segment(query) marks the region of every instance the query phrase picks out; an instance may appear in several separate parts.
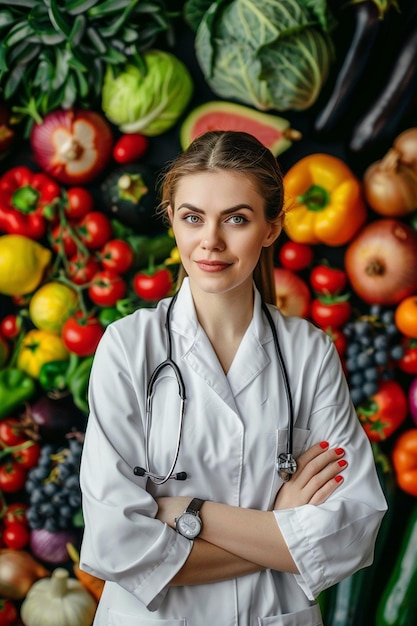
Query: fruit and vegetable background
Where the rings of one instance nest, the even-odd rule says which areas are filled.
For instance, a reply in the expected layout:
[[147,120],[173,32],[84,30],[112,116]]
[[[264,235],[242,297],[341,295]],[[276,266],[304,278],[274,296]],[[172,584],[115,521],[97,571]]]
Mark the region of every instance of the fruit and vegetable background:
[[323,593],[319,598],[326,626],[416,626],[417,616],[417,3],[413,0],[186,0],[14,0],[0,5],[0,625],[90,625],[104,583],[78,569],[78,554],[83,527],[78,472],[88,411],[87,386],[94,351],[107,325],[141,307],[151,306],[173,291],[179,258],[170,230],[157,216],[159,173],[198,134],[212,128],[242,129],[257,135],[276,155],[284,173],[286,222],[275,251],[277,305],[283,313],[309,318],[332,337],[342,361],[358,417],[372,444],[378,473],[389,504],[376,545],[374,564]]

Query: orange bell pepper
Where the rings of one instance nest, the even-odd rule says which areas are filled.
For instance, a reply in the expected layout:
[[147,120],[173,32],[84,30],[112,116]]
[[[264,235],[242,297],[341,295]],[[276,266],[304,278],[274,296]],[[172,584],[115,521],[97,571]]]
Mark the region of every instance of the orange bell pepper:
[[417,497],[417,428],[412,428],[405,431],[399,436],[394,445],[392,452],[392,459],[393,465],[396,475],[397,483],[402,490],[411,495]]
[[298,243],[315,244],[325,244],[329,246],[340,246],[349,242],[367,220],[367,212],[361,184],[347,165],[338,157],[321,153],[313,153],[301,159],[292,166],[284,176],[285,208],[284,228],[289,238]]

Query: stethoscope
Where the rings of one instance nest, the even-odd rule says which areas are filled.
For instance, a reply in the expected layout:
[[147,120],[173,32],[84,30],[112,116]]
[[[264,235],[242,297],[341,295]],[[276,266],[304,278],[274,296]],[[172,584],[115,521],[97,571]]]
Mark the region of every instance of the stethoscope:
[[[172,358],[171,314],[177,295],[177,293],[172,299],[168,307],[165,324],[167,351],[166,359],[156,367],[148,381],[146,399],[146,412],[144,441],[145,453],[145,467],[135,466],[133,471],[136,476],[148,476],[156,485],[162,485],[170,479],[183,481],[187,479],[187,473],[183,471],[179,472],[174,472],[180,449],[182,435],[186,396],[184,381],[178,366]],[[177,439],[173,459],[170,467],[165,476],[151,472],[149,458],[149,441],[152,418],[152,401],[156,382],[164,368],[172,368],[178,385],[180,401],[180,412]],[[279,454],[276,460],[276,469],[281,479],[285,482],[289,481],[291,477],[297,470],[297,463],[293,453],[294,412],[291,391],[287,372],[280,347],[277,332],[271,315],[266,305],[262,302],[262,308],[272,331],[275,349],[284,381],[288,410],[288,431],[286,452]]]

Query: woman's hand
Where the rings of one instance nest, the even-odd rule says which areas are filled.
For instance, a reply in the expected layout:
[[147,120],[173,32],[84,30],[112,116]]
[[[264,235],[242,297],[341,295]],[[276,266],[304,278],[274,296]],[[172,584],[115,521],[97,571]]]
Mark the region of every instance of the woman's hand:
[[331,449],[326,441],[312,446],[297,459],[297,470],[288,482],[283,484],[276,498],[274,506],[275,510],[291,508],[308,504],[318,505],[324,502],[344,480],[340,474],[347,466],[347,462],[342,458],[345,451],[341,448]]
[[188,506],[192,499],[191,497],[185,496],[174,496],[172,497],[161,497],[156,499],[158,506],[158,511],[156,517],[159,520],[168,524],[171,528],[175,529],[175,520]]

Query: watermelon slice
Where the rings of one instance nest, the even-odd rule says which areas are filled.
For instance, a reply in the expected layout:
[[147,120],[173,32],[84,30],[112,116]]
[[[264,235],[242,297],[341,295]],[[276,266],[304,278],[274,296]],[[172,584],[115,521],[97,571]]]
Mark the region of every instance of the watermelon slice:
[[227,130],[248,132],[256,137],[276,156],[289,148],[293,141],[301,138],[301,133],[290,128],[290,122],[282,117],[258,111],[246,106],[225,101],[211,101],[194,108],[185,119],[180,129],[180,141],[183,151],[197,137],[210,130]]

